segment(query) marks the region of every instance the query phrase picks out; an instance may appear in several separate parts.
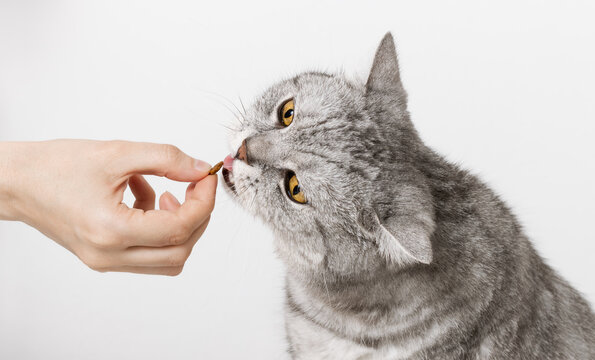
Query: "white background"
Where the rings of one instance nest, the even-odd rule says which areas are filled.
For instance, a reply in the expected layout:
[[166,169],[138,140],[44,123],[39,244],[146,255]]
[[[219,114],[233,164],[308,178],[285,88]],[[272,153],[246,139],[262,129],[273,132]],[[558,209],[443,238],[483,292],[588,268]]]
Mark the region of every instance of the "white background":
[[[448,5],[444,2],[315,2],[269,3],[210,1],[50,1],[0,0],[0,141],[63,138],[122,139],[172,143],[192,155],[214,163],[228,154],[225,125],[232,121],[229,101],[239,105],[238,96],[248,103],[270,83],[303,70],[343,71],[365,77],[377,44],[386,31],[392,31],[397,43],[405,87],[409,92],[411,115],[424,140],[443,154],[479,174],[513,207],[539,251],[553,267],[595,303],[594,263],[595,156],[595,8],[592,1],[512,2],[471,1]],[[210,225],[188,261],[183,273],[176,278],[93,272],[80,263],[77,258],[36,231],[20,223],[0,222],[0,359],[276,359],[284,357],[283,300],[283,267],[273,254],[269,230],[242,211],[221,190]],[[180,198],[186,185],[150,179],[159,192],[170,189]]]

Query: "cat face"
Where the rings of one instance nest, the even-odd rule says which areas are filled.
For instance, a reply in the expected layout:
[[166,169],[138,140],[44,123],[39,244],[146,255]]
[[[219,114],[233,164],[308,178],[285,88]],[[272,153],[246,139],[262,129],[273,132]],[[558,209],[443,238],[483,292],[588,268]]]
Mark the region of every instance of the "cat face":
[[[319,73],[304,73],[291,79],[283,81],[269,88],[244,114],[241,126],[232,136],[231,144],[233,157],[227,157],[222,174],[226,187],[237,201],[247,210],[265,221],[276,233],[276,248],[281,257],[296,271],[320,272],[329,271],[342,277],[386,265],[387,261],[406,262],[412,258],[381,223],[393,201],[383,204],[384,195],[392,199],[391,175],[394,171],[395,149],[398,138],[391,138],[395,133],[385,121],[396,122],[393,118],[405,116],[404,93],[393,95],[391,112],[379,108],[377,104],[387,100],[370,90],[370,79],[367,85],[354,83],[342,76]],[[382,242],[396,242],[396,250]],[[391,52],[395,52],[391,37]]]

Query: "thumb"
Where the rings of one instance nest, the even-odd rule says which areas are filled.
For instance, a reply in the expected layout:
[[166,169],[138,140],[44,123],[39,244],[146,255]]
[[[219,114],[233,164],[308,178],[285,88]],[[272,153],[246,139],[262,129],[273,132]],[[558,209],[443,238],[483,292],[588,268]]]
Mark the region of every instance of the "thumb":
[[215,198],[218,179],[217,176],[208,176],[199,182],[190,184],[186,192],[186,200],[178,210],[178,214],[181,218],[185,219],[191,223],[198,225],[204,222],[204,220],[213,210],[215,203]]
[[218,176],[209,176],[204,179],[196,183],[190,183],[186,191],[185,201],[190,201],[194,200],[208,204],[214,204],[218,180]]
[[117,142],[118,151],[119,153],[115,161],[115,166],[127,175],[136,174],[146,174],[166,177],[170,179],[178,181],[191,182],[197,181],[207,176],[209,170],[211,166],[207,163],[189,156],[173,145],[135,142]]

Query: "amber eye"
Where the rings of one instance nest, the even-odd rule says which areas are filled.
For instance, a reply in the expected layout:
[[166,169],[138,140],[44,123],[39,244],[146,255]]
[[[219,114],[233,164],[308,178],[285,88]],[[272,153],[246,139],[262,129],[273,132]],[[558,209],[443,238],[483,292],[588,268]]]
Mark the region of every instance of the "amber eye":
[[302,190],[298,180],[294,172],[289,171],[286,176],[285,185],[288,197],[294,201],[298,203],[305,204],[307,200],[303,191]]
[[283,103],[279,108],[278,113],[278,117],[281,124],[286,127],[290,125],[292,123],[294,116],[294,101],[295,100],[291,99]]

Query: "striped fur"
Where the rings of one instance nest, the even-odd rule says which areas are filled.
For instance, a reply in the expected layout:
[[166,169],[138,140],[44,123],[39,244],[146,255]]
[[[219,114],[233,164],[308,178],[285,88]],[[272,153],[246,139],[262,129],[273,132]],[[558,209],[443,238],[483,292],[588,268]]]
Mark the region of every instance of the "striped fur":
[[[392,37],[388,33],[379,47],[367,82],[362,84],[348,80],[344,76],[319,73],[305,73],[271,87],[248,111],[231,141],[234,151],[246,139],[247,162],[236,160],[228,180],[237,189],[232,193],[242,206],[266,222],[274,230],[276,250],[287,266],[286,324],[290,355],[298,359],[595,359],[595,319],[589,304],[548,266],[536,252],[507,206],[479,179],[444,159],[422,143],[407,113],[407,96],[402,86]],[[309,202],[305,205],[292,202],[285,192],[283,178],[287,169],[296,173]],[[294,121],[287,129],[279,126],[276,108],[289,97],[296,103]]]

